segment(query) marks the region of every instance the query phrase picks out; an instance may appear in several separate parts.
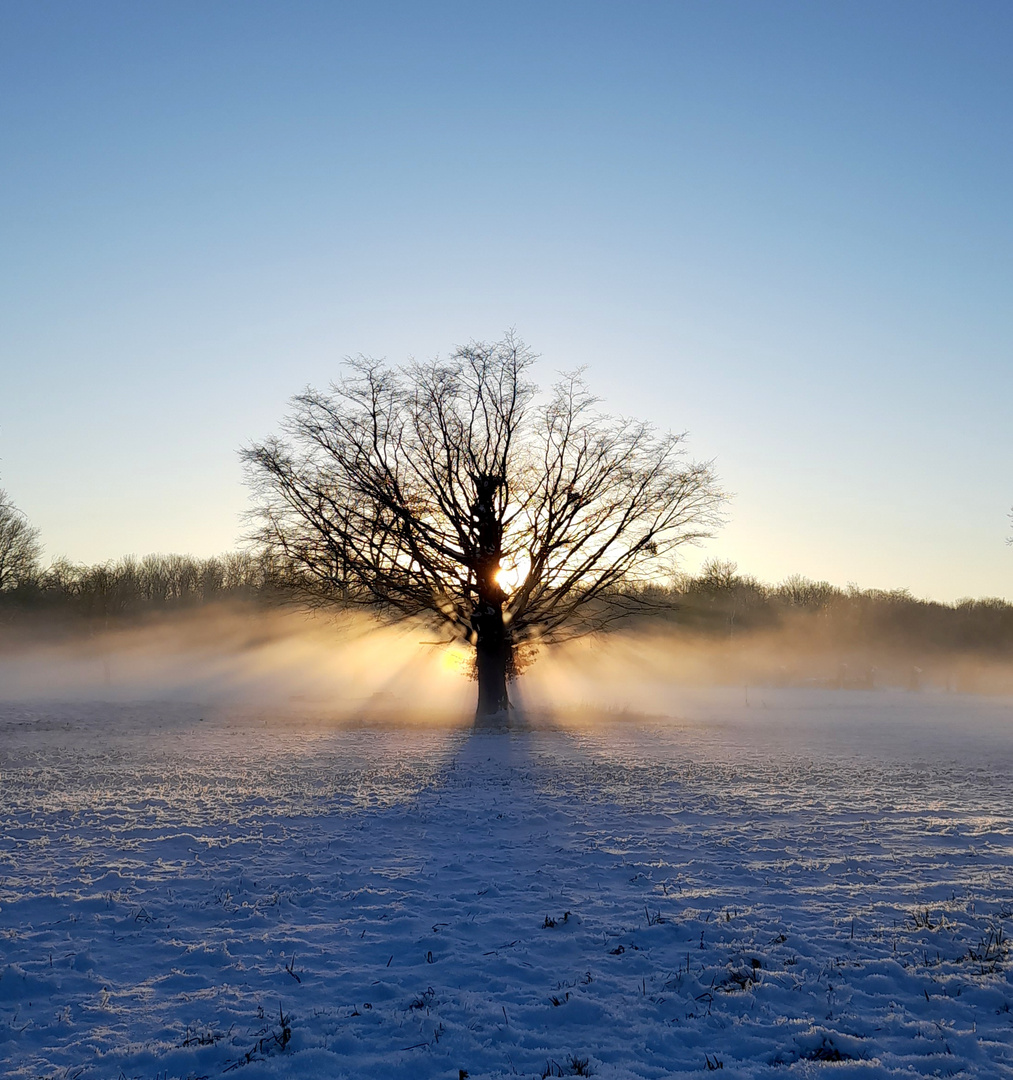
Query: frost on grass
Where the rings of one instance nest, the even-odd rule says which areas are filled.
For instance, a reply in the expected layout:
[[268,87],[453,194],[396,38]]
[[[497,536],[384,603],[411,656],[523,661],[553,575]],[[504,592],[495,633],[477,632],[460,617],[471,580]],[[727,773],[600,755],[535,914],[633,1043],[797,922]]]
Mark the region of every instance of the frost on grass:
[[475,734],[452,729],[352,730],[288,723],[282,729],[253,714],[218,716],[186,706],[3,707],[0,717],[0,1075],[16,1077],[469,1077],[816,1076],[1013,1076],[1013,810],[1013,726],[1007,705],[952,697],[771,692],[750,701],[714,692],[684,706],[679,720]]

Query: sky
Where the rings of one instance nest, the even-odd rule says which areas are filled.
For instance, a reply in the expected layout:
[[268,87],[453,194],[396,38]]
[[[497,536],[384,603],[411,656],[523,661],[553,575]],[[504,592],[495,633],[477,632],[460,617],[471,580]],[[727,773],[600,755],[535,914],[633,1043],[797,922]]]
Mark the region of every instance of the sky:
[[338,376],[344,356],[429,357],[515,329],[537,354],[540,382],[580,365],[608,409],[686,433],[692,457],[712,460],[731,498],[721,533],[686,557],[685,570],[717,557],[771,583],[792,574],[949,600],[980,595],[1013,597],[1013,431],[1013,6],[1003,0],[611,2],[385,3],[238,0],[158,2],[7,0],[0,6],[0,483],[40,530],[47,556],[90,562],[157,551],[207,555],[236,547],[249,503],[237,450],[278,430],[292,395]]

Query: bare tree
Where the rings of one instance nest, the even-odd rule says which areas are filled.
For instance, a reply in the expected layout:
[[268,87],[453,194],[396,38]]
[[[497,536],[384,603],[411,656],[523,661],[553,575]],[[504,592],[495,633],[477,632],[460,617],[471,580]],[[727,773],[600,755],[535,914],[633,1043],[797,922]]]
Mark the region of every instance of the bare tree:
[[34,580],[38,574],[41,546],[38,539],[38,530],[31,525],[25,516],[13,503],[5,491],[0,488],[0,592]]
[[527,376],[534,357],[510,334],[501,342],[460,347],[447,359],[395,368],[367,358],[348,362],[345,376],[324,394],[311,389],[295,398],[281,437],[242,451],[257,501],[255,536],[279,566],[289,568],[310,601],[360,604],[391,616],[431,615],[475,647],[479,715],[488,716],[508,709],[507,682],[517,670],[517,649],[598,629],[645,604],[645,589],[669,565],[676,547],[710,533],[721,497],[710,465],[686,462],[680,435],[660,434],[646,423],[602,415],[579,374],[565,376],[544,399]]

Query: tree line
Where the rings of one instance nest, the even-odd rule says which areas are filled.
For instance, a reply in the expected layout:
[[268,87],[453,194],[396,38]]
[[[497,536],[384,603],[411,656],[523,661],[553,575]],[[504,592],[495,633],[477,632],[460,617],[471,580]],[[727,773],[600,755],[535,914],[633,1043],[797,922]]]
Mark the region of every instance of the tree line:
[[[998,598],[965,599],[947,603],[917,598],[906,590],[845,588],[795,575],[773,585],[739,573],[736,564],[711,559],[697,575],[683,574],[666,586],[646,588],[636,615],[625,623],[640,628],[679,629],[717,642],[743,640],[753,635],[804,626],[811,647],[849,647],[881,642],[926,652],[953,650],[998,658],[1013,655],[1013,604]],[[83,626],[222,603],[240,603],[262,607],[284,606],[300,598],[307,584],[293,582],[279,566],[257,552],[232,552],[205,558],[181,554],[153,554],[88,565],[60,559],[44,568],[37,545],[32,558],[20,561],[17,573],[9,572],[0,583],[0,620],[9,625],[49,617],[79,621]]]
[[59,559],[44,569],[39,563],[23,567],[0,587],[0,621],[9,623],[51,617],[103,622],[224,602],[277,603],[281,597],[280,585],[264,559],[252,553],[235,552],[204,558],[178,554],[151,554],[139,559],[129,555],[116,561],[87,565]]
[[672,588],[659,593],[658,618],[713,638],[741,638],[765,632],[798,629],[812,648],[880,645],[923,652],[958,651],[1000,658],[1013,656],[1013,605],[1002,598],[964,598],[952,603],[917,598],[906,589],[863,589],[854,584],[844,588],[794,575],[773,586],[739,573],[735,563],[711,559],[697,576],[684,576]]

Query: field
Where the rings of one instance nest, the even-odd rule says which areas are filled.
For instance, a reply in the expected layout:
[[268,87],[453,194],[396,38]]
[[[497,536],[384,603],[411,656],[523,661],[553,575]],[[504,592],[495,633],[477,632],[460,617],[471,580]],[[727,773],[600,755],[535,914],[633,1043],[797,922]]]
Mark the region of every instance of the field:
[[934,693],[740,689],[684,692],[667,717],[573,715],[511,731],[476,731],[458,726],[340,725],[308,710],[138,702],[0,705],[0,1075],[19,1078],[374,1077],[668,1077],[922,1076],[1013,1077],[1013,708],[1008,701]]

